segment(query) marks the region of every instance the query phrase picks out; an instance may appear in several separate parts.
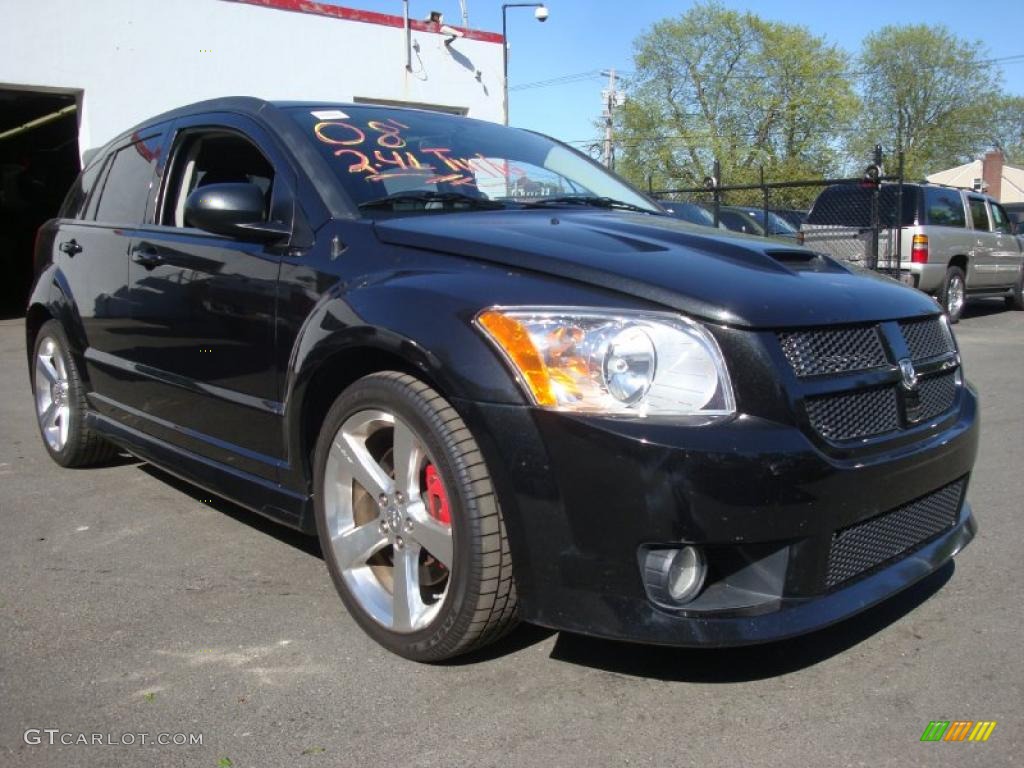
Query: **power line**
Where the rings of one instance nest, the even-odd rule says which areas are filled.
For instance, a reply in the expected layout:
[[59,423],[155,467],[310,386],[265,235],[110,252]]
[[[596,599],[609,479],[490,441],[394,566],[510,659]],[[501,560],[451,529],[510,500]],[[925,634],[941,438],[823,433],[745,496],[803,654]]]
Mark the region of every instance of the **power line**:
[[603,77],[602,70],[596,69],[583,72],[564,75],[555,78],[510,86],[509,91],[518,91],[537,88],[548,87],[586,81]]
[[[509,91],[518,91],[577,83],[603,77],[602,70],[597,69],[563,75],[548,79],[509,86]],[[977,66],[986,66],[994,64],[1015,63],[1024,63],[1024,53],[1021,53],[979,60],[973,63]],[[836,77],[859,77],[869,74],[868,70],[835,71],[829,74]],[[733,70],[732,77],[762,77],[764,73],[756,73],[739,70]],[[634,73],[619,71],[618,76],[627,78]]]

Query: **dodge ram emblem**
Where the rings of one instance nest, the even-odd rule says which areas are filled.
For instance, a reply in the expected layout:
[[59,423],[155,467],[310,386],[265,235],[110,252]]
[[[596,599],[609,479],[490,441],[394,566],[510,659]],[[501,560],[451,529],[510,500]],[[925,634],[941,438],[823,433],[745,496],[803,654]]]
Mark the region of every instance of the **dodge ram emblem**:
[[918,382],[918,377],[912,362],[909,358],[904,358],[898,362],[902,378],[902,384],[905,389],[909,391],[913,391],[917,388]]

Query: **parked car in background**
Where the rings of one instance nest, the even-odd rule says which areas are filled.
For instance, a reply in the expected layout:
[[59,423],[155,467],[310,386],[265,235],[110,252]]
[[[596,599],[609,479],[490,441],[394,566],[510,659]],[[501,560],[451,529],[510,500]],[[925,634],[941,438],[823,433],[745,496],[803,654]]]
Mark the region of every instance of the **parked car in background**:
[[[795,243],[797,239],[797,230],[792,227],[782,218],[769,211],[766,229],[765,222],[764,210],[753,207],[733,206],[719,206],[719,213],[720,226],[741,233],[760,237],[779,238]],[[706,209],[713,214],[713,209],[710,204],[705,204]]]
[[766,213],[764,209],[753,206],[737,206],[736,208],[758,223],[765,235],[796,240],[799,230],[778,214],[770,210]]
[[[1024,311],[1024,249],[1005,208],[993,199],[974,191],[928,184],[903,184],[901,213],[897,216],[898,184],[883,184],[878,191],[878,269],[901,272],[901,279],[938,298],[953,324],[958,321],[967,301],[975,297],[1004,296],[1009,307]],[[872,223],[872,198],[875,192],[870,186],[852,184],[828,186],[817,198],[800,230],[805,244],[813,249],[866,266],[876,233]],[[898,264],[896,232],[900,232],[901,253]]]
[[782,218],[790,224],[795,230],[799,230],[800,227],[806,219],[808,211],[797,209],[769,209],[774,213]]
[[721,206],[719,209],[719,220],[722,226],[730,230],[746,234],[764,237],[766,233],[764,227],[755,219],[747,214],[743,209],[729,206]]
[[698,225],[710,227],[715,227],[713,214],[704,207],[696,203],[666,200],[659,200],[659,202],[672,217]]
[[977,396],[965,379],[952,330],[932,300],[916,291],[804,249],[684,224],[586,155],[540,134],[452,115],[387,106],[278,103],[231,97],[184,107],[128,129],[93,156],[62,207],[36,238],[37,277],[26,315],[27,359],[42,443],[56,464],[70,468],[109,459],[119,447],[281,523],[318,536],[328,572],[354,621],[383,646],[408,658],[433,662],[471,651],[506,634],[518,620],[590,635],[681,646],[730,646],[777,640],[832,624],[881,602],[940,568],[973,538],[976,524],[966,496],[978,445]]

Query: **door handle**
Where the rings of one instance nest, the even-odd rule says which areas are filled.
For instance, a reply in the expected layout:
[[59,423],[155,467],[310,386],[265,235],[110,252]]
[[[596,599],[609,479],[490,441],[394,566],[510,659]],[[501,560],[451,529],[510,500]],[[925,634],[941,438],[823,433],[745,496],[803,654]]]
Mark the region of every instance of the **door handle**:
[[59,246],[60,251],[72,257],[79,253],[83,250],[82,246],[74,239],[61,242]]
[[163,259],[157,248],[151,245],[143,244],[132,249],[132,260],[147,269],[152,269],[162,263]]

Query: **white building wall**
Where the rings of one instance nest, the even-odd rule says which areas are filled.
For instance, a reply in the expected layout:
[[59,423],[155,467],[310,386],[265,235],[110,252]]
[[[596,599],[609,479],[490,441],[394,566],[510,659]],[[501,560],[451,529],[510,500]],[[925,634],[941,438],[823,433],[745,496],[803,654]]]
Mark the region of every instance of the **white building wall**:
[[463,108],[472,117],[499,122],[503,119],[501,43],[462,38],[447,47],[441,34],[413,29],[412,72],[406,69],[406,32],[402,28],[220,0],[0,0],[0,20],[5,33],[0,51],[0,86],[82,90],[79,115],[81,151],[98,146],[138,122],[168,109],[208,98],[239,95],[288,100],[351,101],[360,97]]

